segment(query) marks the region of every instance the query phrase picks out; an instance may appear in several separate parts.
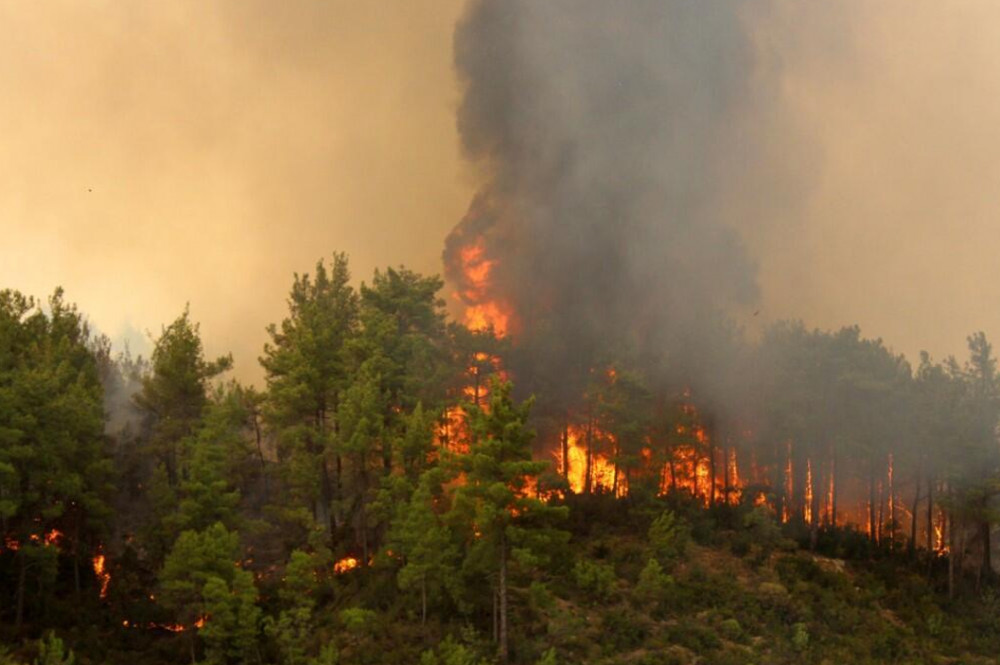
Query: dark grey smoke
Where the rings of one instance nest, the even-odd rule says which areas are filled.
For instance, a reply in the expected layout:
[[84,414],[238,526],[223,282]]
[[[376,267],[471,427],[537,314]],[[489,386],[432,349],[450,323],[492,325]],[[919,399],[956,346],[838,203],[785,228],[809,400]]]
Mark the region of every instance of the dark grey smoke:
[[771,204],[757,200],[755,163],[775,118],[767,112],[771,63],[761,63],[742,13],[749,4],[730,0],[547,0],[474,0],[455,32],[455,64],[464,91],[457,120],[465,154],[483,179],[470,211],[448,238],[445,256],[449,279],[462,286],[457,249],[482,239],[488,256],[497,260],[491,293],[518,313],[513,333],[523,351],[518,379],[544,392],[544,371],[557,375],[548,381],[576,392],[587,371],[608,354],[630,348],[648,363],[661,363],[674,381],[690,383],[711,375],[725,316],[736,307],[750,307],[758,296],[755,262],[745,249],[739,230],[755,221],[734,216],[733,210],[758,210]]

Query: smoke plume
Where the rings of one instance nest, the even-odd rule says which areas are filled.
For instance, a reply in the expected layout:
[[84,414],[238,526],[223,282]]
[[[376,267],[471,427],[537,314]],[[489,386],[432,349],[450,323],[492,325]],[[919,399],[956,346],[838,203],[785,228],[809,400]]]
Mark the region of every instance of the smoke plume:
[[[728,1],[640,0],[614,4],[599,0],[479,0],[470,4],[455,33],[455,62],[464,93],[457,117],[463,151],[482,181],[465,217],[449,236],[444,256],[449,276],[470,309],[495,303],[509,320],[510,331],[533,366],[548,364],[562,377],[582,377],[605,353],[631,349],[647,362],[662,362],[680,382],[706,377],[727,315],[751,308],[759,296],[756,262],[746,249],[742,231],[752,227],[774,201],[763,202],[755,193],[778,173],[758,174],[754,168],[772,147],[781,112],[774,102],[777,65],[760,56],[741,4]],[[768,189],[785,205],[795,204],[778,186]],[[469,248],[477,248],[475,269],[469,271]]]

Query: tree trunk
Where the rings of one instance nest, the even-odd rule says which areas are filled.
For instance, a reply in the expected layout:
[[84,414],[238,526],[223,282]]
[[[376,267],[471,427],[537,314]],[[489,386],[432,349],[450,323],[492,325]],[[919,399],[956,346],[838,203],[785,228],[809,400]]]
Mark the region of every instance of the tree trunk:
[[927,482],[927,490],[928,494],[927,499],[928,503],[927,510],[927,532],[926,536],[927,548],[929,554],[934,553],[934,524],[933,515],[934,503],[933,499],[934,485],[934,480],[932,475],[928,475]]
[[869,520],[869,536],[870,542],[874,543],[877,541],[876,530],[876,513],[877,507],[875,502],[876,498],[875,489],[875,480],[874,461],[869,459],[869,500],[868,504]]
[[787,460],[782,450],[783,446],[779,443],[775,443],[775,450],[773,472],[773,487],[775,494],[775,512],[779,521],[783,522],[784,515],[786,484],[785,472]]
[[954,529],[954,524],[952,524],[949,534],[949,540],[950,546],[948,556],[949,560],[948,565],[948,596],[949,600],[954,600],[955,584],[955,561],[957,554],[955,546]]
[[912,559],[915,555],[917,536],[918,510],[921,497],[921,480],[923,460],[921,460],[916,471],[915,486],[915,493],[911,513],[911,530],[908,546],[908,556]]
[[810,525],[810,549],[815,552],[818,542],[818,534],[820,522],[821,490],[822,482],[817,483],[817,479],[821,480],[823,476],[821,467],[810,467],[812,471],[811,476],[812,491],[810,511],[811,520]]
[[708,497],[708,503],[709,507],[714,507],[716,497],[715,486],[716,470],[715,449],[713,437],[706,432],[707,451],[709,466],[708,480],[709,484]]
[[569,453],[569,447],[568,422],[566,422],[563,427],[561,444],[562,448],[562,458],[563,462],[562,467],[562,474],[564,479],[568,484],[569,480],[569,466],[570,462]]
[[[980,575],[989,581],[992,573],[991,552],[991,526],[989,522],[985,520],[980,524],[982,545],[983,550]],[[985,503],[989,499],[984,499]]]
[[882,545],[884,530],[884,520],[885,494],[883,481],[880,479],[877,484],[878,490],[877,496],[878,500],[877,523],[876,521],[877,528],[876,532],[877,536],[876,540],[879,545]]
[[328,466],[325,457],[321,460],[320,467],[321,481],[320,494],[317,498],[315,510],[315,521],[327,534],[329,539],[332,535],[333,529],[331,517],[332,491],[332,486]]
[[588,417],[588,422],[585,439],[586,439],[586,464],[584,488],[584,492],[589,495],[592,491],[592,473],[593,451],[593,421],[592,417]]
[[837,464],[837,446],[830,446],[830,522],[833,526],[833,528],[837,528],[837,473],[838,469]]
[[505,533],[502,532],[500,542],[500,558],[498,592],[499,598],[499,659],[502,664],[508,663],[508,636],[507,613],[507,546]]
[[19,632],[23,623],[25,593],[26,589],[27,564],[26,555],[23,551],[20,551],[17,558],[19,559],[19,569],[17,586],[16,605],[15,630]]
[[728,444],[723,447],[724,467],[724,499],[726,503],[730,502],[732,494],[732,489],[731,482],[732,482],[730,470],[731,450],[730,446]]
[[426,579],[426,575],[423,575],[421,582],[421,624],[426,626],[427,610],[427,600]]
[[333,494],[334,500],[334,507],[333,514],[335,526],[339,528],[343,523],[343,510],[342,506],[343,502],[343,463],[341,455],[338,452],[335,456],[335,473]]
[[79,559],[79,547],[81,526],[80,511],[75,511],[73,544],[72,549],[74,580],[74,590],[76,602],[80,603],[81,585]]
[[[808,460],[803,458],[802,452],[790,447],[789,453],[792,471],[792,503],[790,513],[790,520],[800,524],[805,524],[806,510],[806,495],[808,468]],[[801,449],[804,446],[796,446]]]
[[262,433],[259,420],[259,416],[255,409],[251,414],[255,437],[257,452],[260,464],[263,483],[264,485],[264,504],[269,503],[269,482],[267,473],[265,455],[264,457],[262,442]]
[[895,551],[897,526],[896,513],[895,479],[894,466],[894,458],[890,452],[888,459],[889,469],[889,474],[887,479],[888,489],[888,512],[889,544],[890,550]]
[[498,643],[499,639],[499,594],[497,589],[494,589],[492,594],[493,598],[492,611],[492,621],[493,639],[494,643]]
[[[618,493],[619,473],[619,468],[617,462],[615,462],[613,471],[613,475],[611,492],[613,497],[617,497]],[[615,457],[617,458],[617,454]]]

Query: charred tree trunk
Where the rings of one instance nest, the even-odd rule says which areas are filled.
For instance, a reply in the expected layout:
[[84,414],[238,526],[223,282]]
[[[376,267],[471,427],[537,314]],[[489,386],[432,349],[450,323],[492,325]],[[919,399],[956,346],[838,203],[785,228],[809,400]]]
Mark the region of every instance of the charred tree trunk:
[[804,446],[799,445],[789,451],[793,478],[792,483],[792,503],[790,513],[790,519],[800,524],[806,524],[806,496],[808,469],[808,461],[799,449]]
[[[817,469],[814,465],[812,468],[812,491],[810,511],[811,515],[810,532],[810,549],[815,552],[818,542],[818,535],[820,520],[821,492],[817,490],[817,478],[823,479],[822,468]],[[822,482],[818,484],[822,487]]]
[[584,485],[584,493],[591,494],[593,489],[592,485],[593,447],[593,419],[591,415],[588,419],[587,429],[585,437],[586,447],[586,467]]
[[831,445],[830,462],[831,486],[831,522],[833,527],[836,528],[838,521],[838,516],[837,512],[838,504],[838,489],[839,485],[838,480],[839,465],[837,464],[836,447]]
[[881,478],[877,484],[878,491],[877,492],[878,506],[876,526],[877,526],[876,535],[877,535],[876,540],[880,547],[883,543],[883,538],[885,527],[884,519],[885,497],[885,490],[883,481]]
[[897,530],[896,509],[895,479],[894,466],[894,459],[891,452],[888,459],[889,469],[887,480],[888,492],[887,496],[888,504],[888,516],[889,544],[890,550],[895,550],[896,544],[896,534]]
[[928,475],[927,480],[927,499],[928,503],[926,516],[927,528],[926,540],[928,553],[933,553],[935,549],[933,540],[934,534],[934,522],[933,517],[934,503],[933,499],[934,493],[934,480],[932,475]]
[[911,559],[915,556],[917,537],[918,511],[921,495],[922,470],[923,460],[921,460],[916,471],[915,486],[915,490],[911,513],[910,537],[908,545],[908,554]]
[[948,555],[948,596],[949,600],[954,600],[955,584],[955,561],[957,554],[954,541],[954,529],[952,524],[952,528],[949,534],[950,549]]
[[716,448],[714,444],[714,438],[713,433],[706,431],[706,438],[708,461],[709,465],[708,478],[709,487],[707,496],[709,507],[714,507],[716,498],[716,458]]
[[562,466],[562,474],[564,479],[568,484],[569,478],[569,465],[570,461],[569,454],[569,444],[568,423],[564,423],[561,440],[562,456],[563,463]]
[[731,447],[727,444],[722,449],[724,460],[724,499],[726,503],[729,503],[733,492],[730,464],[732,451]]
[[611,492],[613,497],[617,497],[618,493],[619,475],[619,467],[617,463],[617,455],[614,456],[616,460],[614,464],[612,480],[612,485]]
[[869,500],[868,504],[869,532],[869,538],[872,543],[877,543],[876,518],[876,514],[877,508],[876,504],[875,471],[875,465],[874,460],[869,459]]
[[785,503],[786,499],[785,494],[787,488],[785,476],[786,462],[786,458],[785,454],[788,450],[781,450],[785,447],[778,442],[775,447],[772,484],[775,492],[775,512],[780,522],[783,521]]

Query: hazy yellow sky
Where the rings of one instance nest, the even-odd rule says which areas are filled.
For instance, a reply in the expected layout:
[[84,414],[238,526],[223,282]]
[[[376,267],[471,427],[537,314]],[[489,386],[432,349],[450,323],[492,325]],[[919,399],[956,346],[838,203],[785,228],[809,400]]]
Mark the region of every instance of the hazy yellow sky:
[[[350,253],[356,277],[367,278],[374,266],[404,263],[423,272],[439,272],[443,237],[464,212],[473,189],[459,153],[453,115],[459,97],[451,65],[452,31],[463,0],[297,1],[0,0],[0,285],[43,296],[62,284],[99,329],[115,337],[157,331],[189,302],[211,352],[234,351],[240,377],[254,377],[266,325],[281,318],[292,272],[310,270],[315,260],[337,249]],[[809,167],[801,205],[755,225],[746,238],[761,265],[762,320],[796,315],[823,327],[854,323],[910,355],[924,347],[938,354],[961,351],[965,334],[978,328],[1000,336],[1000,4],[990,0],[846,0],[842,3],[777,3],[777,10],[759,20],[760,57],[779,60],[784,72],[780,91],[797,144],[775,146],[776,160],[787,156]]]
[[451,33],[462,2],[458,0],[341,1],[310,2],[71,0],[40,3],[0,0],[0,285],[44,296],[60,283],[100,329],[113,336],[149,330],[156,332],[189,302],[211,351],[234,350],[240,375],[254,374],[267,323],[280,319],[293,272],[310,270],[317,259],[337,249],[350,253],[356,277],[367,278],[376,265],[403,263],[426,272],[439,272],[442,238],[467,205],[453,121],[457,95],[451,68]]

